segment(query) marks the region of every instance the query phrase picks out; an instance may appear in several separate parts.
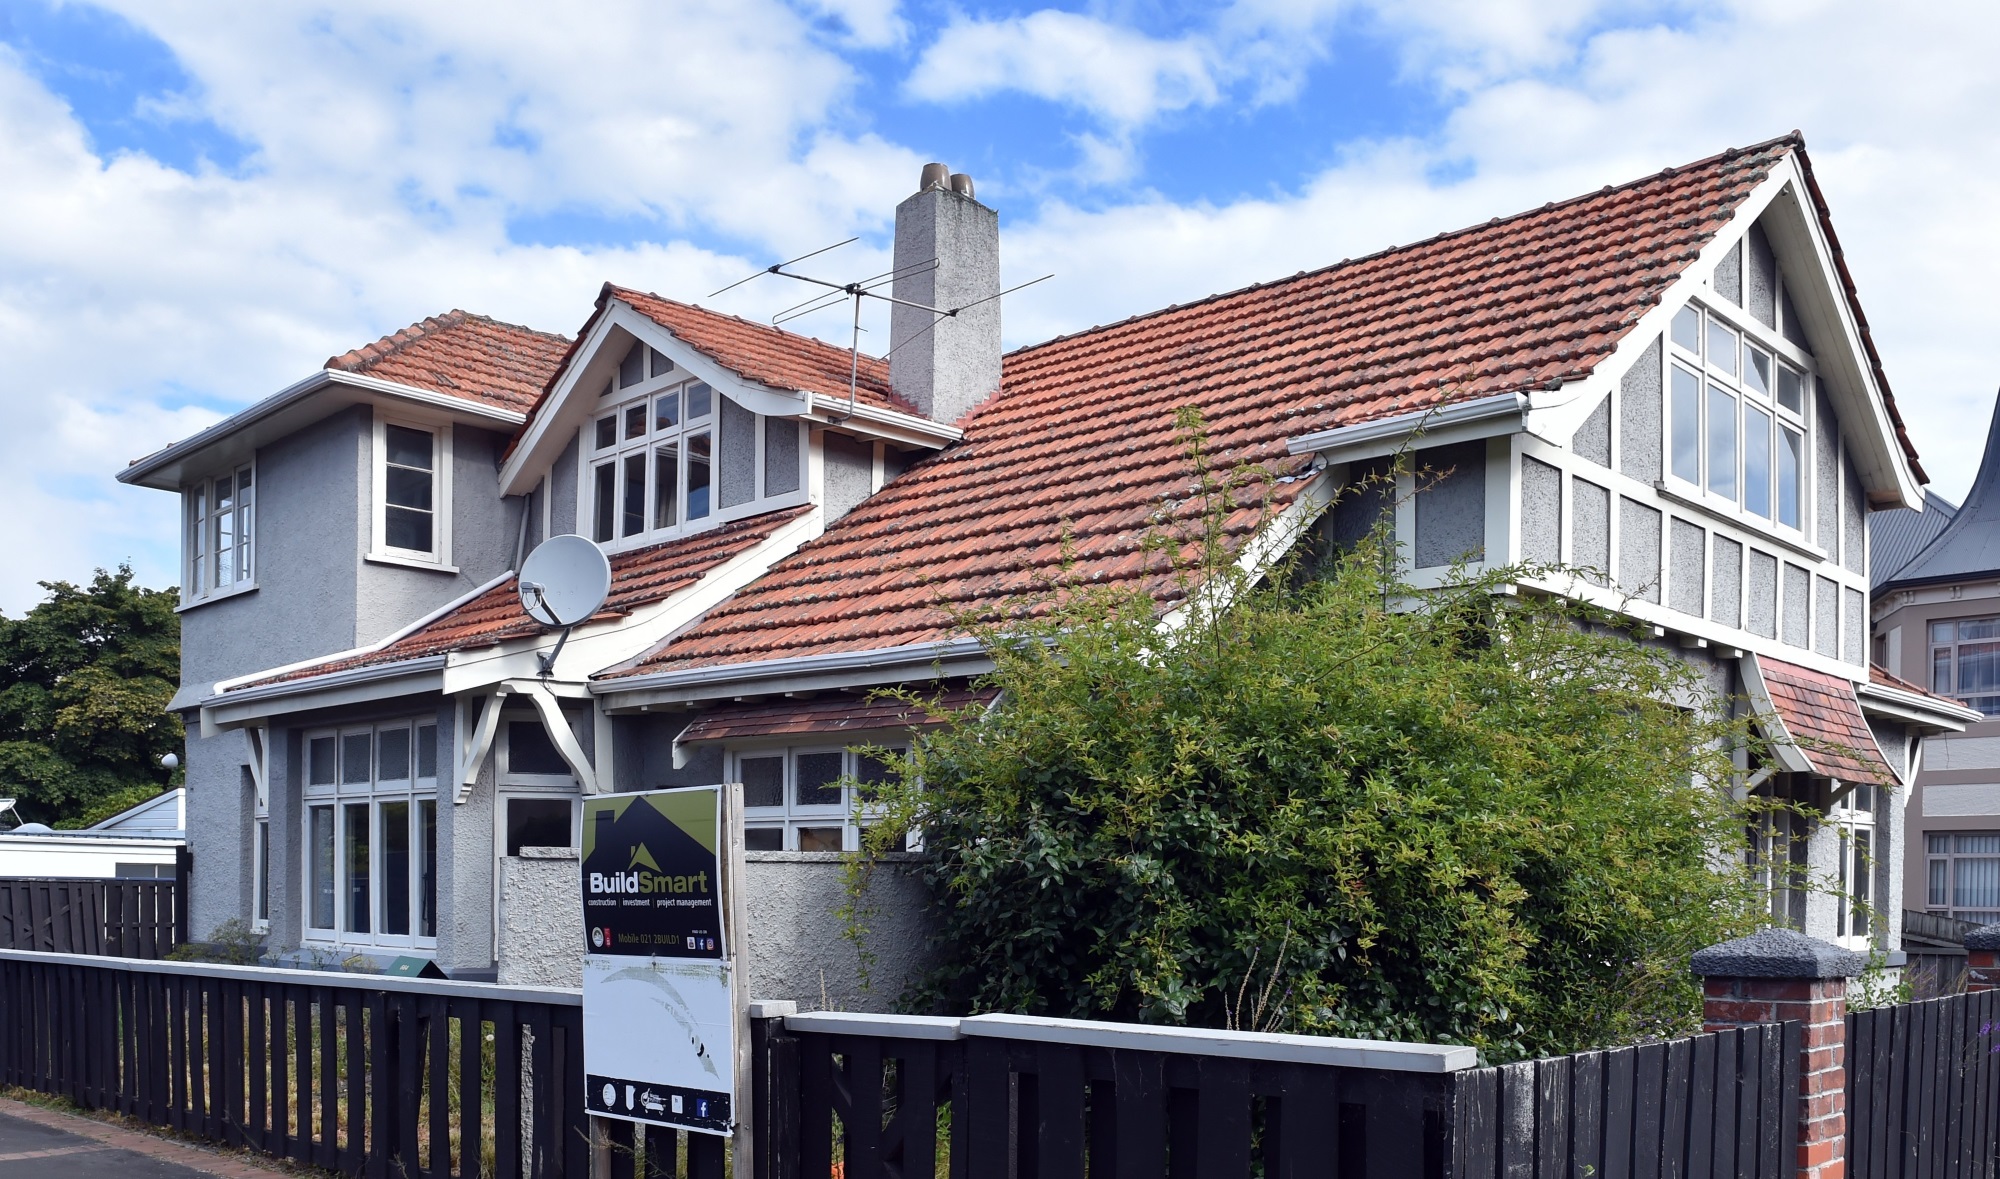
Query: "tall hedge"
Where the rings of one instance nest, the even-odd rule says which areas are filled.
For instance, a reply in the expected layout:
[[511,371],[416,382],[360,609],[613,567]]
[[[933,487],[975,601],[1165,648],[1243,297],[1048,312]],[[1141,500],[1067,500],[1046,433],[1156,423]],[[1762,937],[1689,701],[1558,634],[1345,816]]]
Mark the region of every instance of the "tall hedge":
[[1190,594],[1177,626],[1165,627],[1151,598],[1057,586],[1031,620],[984,624],[1000,703],[921,738],[880,798],[892,817],[870,836],[877,851],[917,828],[931,857],[923,870],[943,914],[934,971],[913,1003],[954,1012],[1002,1011],[1473,1044],[1498,1061],[1694,1029],[1700,1002],[1686,965],[1690,951],[1750,929],[1762,898],[1737,859],[1746,816],[1730,796],[1731,752],[1748,739],[1681,657],[1578,605],[1514,593],[1506,570],[1419,592],[1395,580],[1382,535],[1317,565],[1250,579],[1221,540],[1220,516],[1245,477],[1210,473],[1196,455],[1203,495],[1216,504],[1200,537],[1159,537],[1158,553],[1199,552],[1180,573]]

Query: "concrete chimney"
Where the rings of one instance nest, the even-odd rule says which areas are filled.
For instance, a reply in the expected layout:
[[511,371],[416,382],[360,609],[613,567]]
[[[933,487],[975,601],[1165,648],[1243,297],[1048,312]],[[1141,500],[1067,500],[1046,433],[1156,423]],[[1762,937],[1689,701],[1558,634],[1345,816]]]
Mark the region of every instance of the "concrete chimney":
[[893,297],[946,312],[984,298],[991,300],[946,318],[915,307],[891,305],[890,374],[893,390],[930,418],[950,425],[998,390],[1001,372],[1001,321],[1000,291],[998,213],[975,200],[970,176],[952,173],[941,163],[924,167],[919,190],[896,209]]

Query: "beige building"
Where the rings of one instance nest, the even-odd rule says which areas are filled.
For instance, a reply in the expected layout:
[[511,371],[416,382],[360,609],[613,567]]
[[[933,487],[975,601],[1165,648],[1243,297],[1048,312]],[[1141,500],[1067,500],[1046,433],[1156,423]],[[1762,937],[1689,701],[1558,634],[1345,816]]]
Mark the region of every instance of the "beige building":
[[1961,702],[1980,716],[1962,732],[1924,741],[1907,807],[1908,848],[1904,894],[1908,908],[1982,924],[2000,922],[2000,420],[1989,431],[1985,456],[1964,505],[1955,510],[1941,501],[1926,503],[1923,510],[1883,519],[1877,533],[1878,555],[1897,558],[1896,565],[1884,560],[1873,595],[1872,626],[1875,660],[1895,676]]

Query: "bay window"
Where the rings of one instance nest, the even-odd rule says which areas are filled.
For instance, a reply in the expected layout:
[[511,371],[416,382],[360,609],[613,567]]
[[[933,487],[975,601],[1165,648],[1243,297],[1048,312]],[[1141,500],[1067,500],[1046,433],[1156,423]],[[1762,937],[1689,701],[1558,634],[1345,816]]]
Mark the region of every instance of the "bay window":
[[248,464],[231,472],[197,482],[184,490],[184,534],[183,601],[192,602],[250,587],[254,577],[253,548],[255,483],[253,468]]
[[1675,316],[1669,335],[1673,345],[1666,384],[1671,477],[1710,503],[1802,533],[1810,372],[1782,357],[1776,341],[1762,339],[1759,327],[1741,328],[1692,302]]
[[309,733],[305,740],[305,855],[306,939],[388,947],[434,946],[437,933],[437,730],[434,722],[404,721]]
[[1926,911],[1982,925],[2000,922],[2000,832],[1934,832],[1926,834],[1927,872]]
[[2000,715],[2000,617],[1934,622],[1930,624],[1933,691],[1941,695],[1951,696],[1990,717]]
[[582,433],[589,475],[582,483],[586,501],[581,507],[593,540],[608,547],[648,543],[768,508],[771,497],[796,497],[803,486],[803,424],[790,419],[760,416],[735,403],[646,345],[635,343],[600,396],[598,414]]

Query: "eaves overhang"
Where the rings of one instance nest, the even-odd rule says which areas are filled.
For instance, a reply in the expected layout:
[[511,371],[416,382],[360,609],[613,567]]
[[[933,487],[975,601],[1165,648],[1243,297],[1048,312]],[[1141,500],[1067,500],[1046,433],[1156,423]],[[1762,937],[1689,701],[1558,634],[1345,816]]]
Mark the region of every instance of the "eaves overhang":
[[941,678],[977,675],[992,670],[993,664],[981,640],[970,637],[868,650],[833,652],[779,659],[719,664],[592,680],[590,691],[601,698],[607,711],[632,711],[648,707],[781,691],[812,691],[903,682],[913,678]]
[[442,654],[399,662],[345,669],[327,674],[217,692],[201,700],[201,728],[204,736],[268,717],[426,693],[443,691],[446,656]]
[[[191,436],[131,463],[115,477],[124,484],[176,491],[190,478],[206,473],[208,467],[247,460],[261,446],[316,423],[352,405],[383,399],[452,420],[509,432],[519,427],[526,414],[358,373],[323,369]],[[212,456],[197,471],[186,469],[201,456]]]
[[1514,433],[1524,428],[1530,400],[1524,392],[1508,392],[1408,413],[1379,418],[1311,433],[1287,440],[1286,447],[1290,455],[1319,454],[1331,462],[1347,462],[1395,453],[1418,437],[1424,446],[1436,446]]
[[1985,719],[1983,714],[1956,702],[1910,692],[1882,684],[1865,682],[1856,685],[1856,695],[1865,715],[1885,717],[1924,728],[1929,733],[1961,732],[1969,725]]

